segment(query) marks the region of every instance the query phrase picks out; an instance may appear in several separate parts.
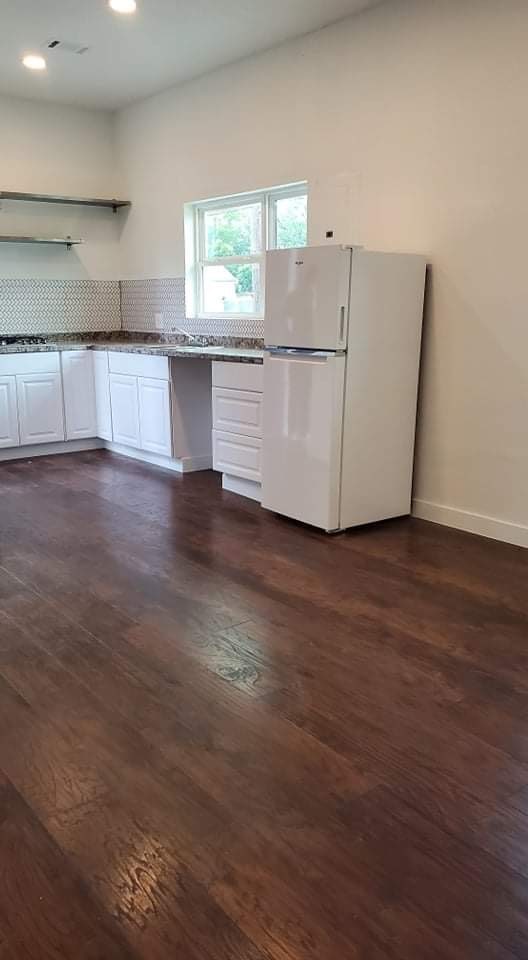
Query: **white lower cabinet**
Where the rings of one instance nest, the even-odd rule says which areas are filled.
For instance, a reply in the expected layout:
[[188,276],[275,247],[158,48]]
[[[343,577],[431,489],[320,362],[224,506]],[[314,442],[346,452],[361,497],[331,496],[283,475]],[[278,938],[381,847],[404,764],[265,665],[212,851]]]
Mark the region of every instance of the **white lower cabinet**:
[[137,377],[123,374],[110,374],[110,391],[114,442],[128,446],[140,448],[139,406]]
[[5,448],[19,446],[20,442],[18,422],[17,400],[16,387],[16,380],[15,376],[2,376],[0,379],[0,448]]
[[173,442],[171,372],[168,358],[119,352],[80,350],[0,355],[0,449],[96,438],[167,458],[173,458]]
[[114,442],[151,452],[164,456],[172,456],[172,443],[170,393],[170,386],[167,381],[119,374],[110,374],[110,386],[111,408]]
[[[247,365],[230,362],[213,362],[212,378],[213,430],[213,469],[223,473],[223,485],[236,492],[260,500],[261,469],[263,373],[261,365]],[[244,484],[233,485],[235,479],[243,480]]]
[[95,390],[93,359],[91,351],[64,351],[61,356],[62,366],[66,431],[66,440],[92,438],[97,435]]
[[63,393],[60,372],[54,373],[29,373],[16,376],[16,382],[19,420],[20,444],[26,445],[64,441]]
[[93,351],[93,359],[96,405],[96,437],[109,441],[113,441],[112,416],[110,391],[108,353],[105,351]]
[[138,377],[139,420],[140,440],[141,449],[165,456],[172,456],[172,451],[171,409],[170,400],[170,385],[167,381],[155,379]]

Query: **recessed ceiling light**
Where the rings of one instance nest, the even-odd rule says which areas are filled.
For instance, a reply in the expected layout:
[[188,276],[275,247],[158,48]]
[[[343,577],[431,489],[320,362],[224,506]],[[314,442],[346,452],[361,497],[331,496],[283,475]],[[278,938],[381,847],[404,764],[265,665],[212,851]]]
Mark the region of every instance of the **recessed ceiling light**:
[[32,54],[28,54],[23,57],[22,61],[23,65],[29,69],[38,71],[46,69],[46,61],[43,56]]
[[126,14],[135,13],[137,5],[136,0],[109,0],[109,7],[116,12]]

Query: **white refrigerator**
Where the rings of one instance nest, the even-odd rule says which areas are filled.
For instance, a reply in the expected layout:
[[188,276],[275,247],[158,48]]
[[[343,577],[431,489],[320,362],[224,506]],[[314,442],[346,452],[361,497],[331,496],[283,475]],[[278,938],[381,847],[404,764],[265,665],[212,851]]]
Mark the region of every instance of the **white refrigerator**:
[[262,505],[268,509],[330,532],[410,513],[417,397],[426,263],[422,256],[378,253],[356,248],[330,246],[270,251],[266,261],[266,285],[263,440],[262,455]]

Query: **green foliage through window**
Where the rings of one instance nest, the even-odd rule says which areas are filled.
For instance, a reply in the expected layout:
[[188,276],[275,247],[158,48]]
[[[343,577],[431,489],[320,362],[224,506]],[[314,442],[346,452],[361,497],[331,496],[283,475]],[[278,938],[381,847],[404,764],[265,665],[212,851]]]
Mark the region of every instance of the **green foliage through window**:
[[[229,206],[222,203],[204,205],[201,223],[200,247],[205,264],[201,272],[202,282],[200,300],[204,311],[212,313],[259,313],[263,308],[261,284],[265,247],[290,248],[306,246],[307,240],[307,195],[294,191],[289,192],[283,190],[249,197],[246,201]],[[228,263],[226,259],[250,258],[250,262]]]

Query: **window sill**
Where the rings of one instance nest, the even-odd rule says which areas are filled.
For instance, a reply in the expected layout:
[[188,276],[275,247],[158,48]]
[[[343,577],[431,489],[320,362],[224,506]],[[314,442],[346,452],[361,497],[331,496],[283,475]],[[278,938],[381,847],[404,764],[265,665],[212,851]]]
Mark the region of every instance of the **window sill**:
[[222,313],[220,314],[201,314],[188,317],[188,320],[196,321],[211,320],[232,320],[237,321],[242,320],[264,322],[264,315],[237,314]]

